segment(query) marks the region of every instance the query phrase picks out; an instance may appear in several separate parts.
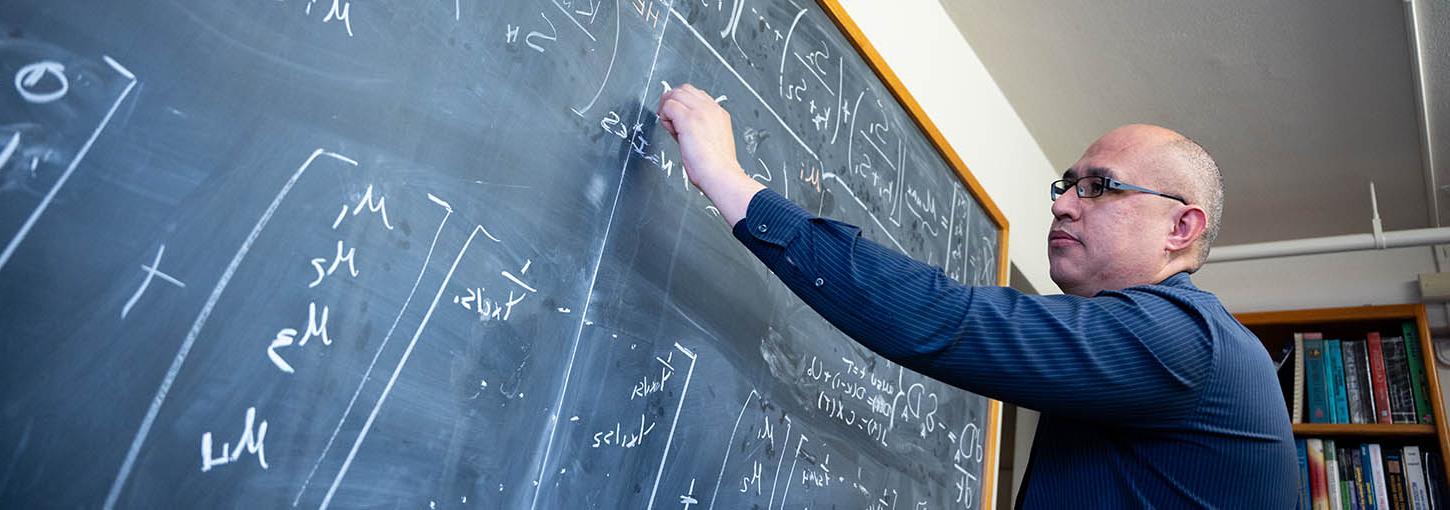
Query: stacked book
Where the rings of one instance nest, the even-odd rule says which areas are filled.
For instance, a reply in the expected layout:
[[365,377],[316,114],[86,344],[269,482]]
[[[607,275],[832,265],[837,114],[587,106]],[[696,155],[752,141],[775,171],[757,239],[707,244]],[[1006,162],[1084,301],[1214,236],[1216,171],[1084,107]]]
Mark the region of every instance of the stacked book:
[[1430,510],[1450,508],[1446,495],[1444,464],[1435,448],[1415,445],[1383,445],[1379,443],[1352,443],[1330,439],[1310,438],[1296,440],[1300,471],[1300,508],[1317,510],[1364,509],[1387,510]]
[[1432,423],[1432,413],[1426,390],[1425,365],[1414,323],[1405,323],[1396,336],[1371,331],[1363,338],[1327,339],[1320,333],[1295,333],[1292,348],[1294,367],[1291,415],[1294,423]]

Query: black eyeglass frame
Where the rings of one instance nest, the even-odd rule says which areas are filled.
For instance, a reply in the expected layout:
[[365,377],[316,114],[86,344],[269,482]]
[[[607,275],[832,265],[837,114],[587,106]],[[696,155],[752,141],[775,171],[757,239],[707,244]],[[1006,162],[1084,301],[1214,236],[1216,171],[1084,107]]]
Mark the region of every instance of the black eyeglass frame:
[[[1186,205],[1190,205],[1185,198],[1177,195],[1161,192],[1115,180],[1106,176],[1090,175],[1074,179],[1060,179],[1051,183],[1050,196],[1054,202],[1069,189],[1075,189],[1079,198],[1095,198],[1100,196],[1107,190],[1131,191],[1160,196],[1178,201]],[[1078,183],[1089,179],[1102,179],[1103,185],[1098,193],[1089,195]]]

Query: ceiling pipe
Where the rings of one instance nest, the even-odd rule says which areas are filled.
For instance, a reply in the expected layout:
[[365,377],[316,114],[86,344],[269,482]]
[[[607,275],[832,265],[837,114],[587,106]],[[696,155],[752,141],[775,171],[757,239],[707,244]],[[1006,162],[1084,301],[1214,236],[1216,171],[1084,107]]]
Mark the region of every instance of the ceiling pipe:
[[1414,0],[1403,0],[1411,62],[1412,79],[1421,146],[1422,165],[1427,196],[1428,216],[1431,226],[1442,227],[1438,202],[1439,187],[1434,169],[1432,139],[1430,131],[1430,119],[1426,86],[1423,71],[1423,49],[1420,43],[1417,12]]
[[1379,250],[1450,243],[1450,227],[1427,228],[1390,232],[1383,231],[1374,183],[1370,182],[1370,189],[1372,214],[1371,223],[1372,231],[1368,233],[1215,247],[1211,249],[1207,262],[1211,263],[1356,251]]
[[1441,227],[1388,232],[1381,232],[1378,237],[1373,233],[1368,233],[1226,246],[1212,248],[1207,262],[1213,263],[1246,260],[1320,254],[1432,245],[1450,243],[1450,227]]

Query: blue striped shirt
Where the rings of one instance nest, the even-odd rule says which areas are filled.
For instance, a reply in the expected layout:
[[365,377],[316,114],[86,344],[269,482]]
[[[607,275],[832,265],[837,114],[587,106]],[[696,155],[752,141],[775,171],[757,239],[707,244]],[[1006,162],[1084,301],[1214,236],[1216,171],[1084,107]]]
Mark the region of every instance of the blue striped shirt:
[[1289,418],[1271,360],[1259,340],[1227,312],[1214,295],[1193,286],[1185,272],[1155,284],[1101,292],[1091,298],[1066,295],[1032,296],[1004,287],[969,287],[949,278],[941,271],[862,238],[858,227],[813,215],[767,188],[751,198],[746,217],[732,228],[735,236],[805,302],[846,334],[879,354],[906,367],[971,392],[1042,411],[1023,488],[1023,508],[1172,508],[1187,507],[1287,509],[1297,505],[1298,471]]

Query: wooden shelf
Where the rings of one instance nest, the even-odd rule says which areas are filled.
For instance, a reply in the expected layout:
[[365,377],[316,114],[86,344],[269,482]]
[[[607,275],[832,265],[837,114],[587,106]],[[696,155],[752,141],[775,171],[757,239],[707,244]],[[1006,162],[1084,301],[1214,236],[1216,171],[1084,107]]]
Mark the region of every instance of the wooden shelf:
[[1371,306],[1244,313],[1236,314],[1236,318],[1258,336],[1271,356],[1280,352],[1292,339],[1295,332],[1313,331],[1323,333],[1325,338],[1358,339],[1373,331],[1388,333],[1390,337],[1396,336],[1405,322],[1415,323],[1425,370],[1427,396],[1432,409],[1433,424],[1293,424],[1292,429],[1296,438],[1319,437],[1352,439],[1365,442],[1420,443],[1425,447],[1438,449],[1442,459],[1450,459],[1450,427],[1446,427],[1446,409],[1442,406],[1439,375],[1434,360],[1434,351],[1424,307],[1421,303],[1401,305]]
[[1391,305],[1316,309],[1241,313],[1234,315],[1239,322],[1247,326],[1267,324],[1284,325],[1309,325],[1330,322],[1377,320],[1389,319],[1396,320],[1414,320],[1423,313],[1422,305],[1405,304],[1407,305]]
[[1428,424],[1331,424],[1315,423],[1313,424],[1293,424],[1293,431],[1296,436],[1315,436],[1377,438],[1419,438],[1434,439],[1436,435],[1436,429],[1434,425]]

